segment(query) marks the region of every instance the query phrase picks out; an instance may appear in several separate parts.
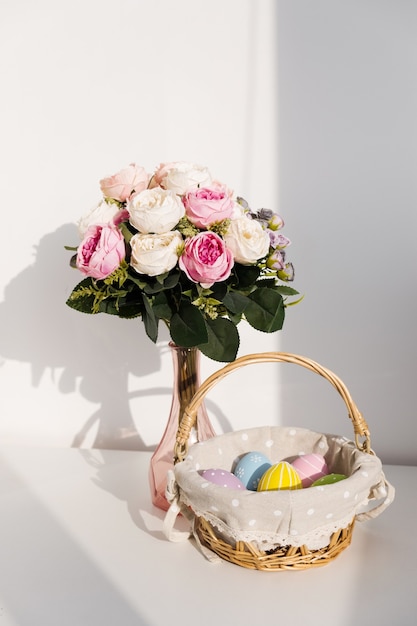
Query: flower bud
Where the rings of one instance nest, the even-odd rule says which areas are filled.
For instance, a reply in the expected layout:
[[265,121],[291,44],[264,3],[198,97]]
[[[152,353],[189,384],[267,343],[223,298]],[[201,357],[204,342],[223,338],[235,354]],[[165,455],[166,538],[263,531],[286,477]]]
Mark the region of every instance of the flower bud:
[[281,229],[284,225],[284,221],[278,214],[274,213],[273,214],[269,220],[268,224],[268,228],[274,231]]
[[285,266],[285,258],[282,252],[278,250],[274,250],[272,254],[268,258],[266,262],[266,266],[270,269],[277,271],[284,270]]
[[267,229],[268,235],[269,233],[270,243],[270,244],[272,248],[281,250],[287,247],[291,242],[288,238],[274,230]]
[[277,276],[282,280],[288,282],[290,282],[294,280],[294,268],[292,263],[287,263],[284,269],[277,271]]

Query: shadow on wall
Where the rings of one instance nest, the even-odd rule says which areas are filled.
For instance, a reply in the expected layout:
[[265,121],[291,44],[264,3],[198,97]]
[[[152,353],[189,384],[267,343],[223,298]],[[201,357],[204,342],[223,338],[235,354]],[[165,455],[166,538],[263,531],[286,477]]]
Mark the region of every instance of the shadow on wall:
[[[80,380],[79,392],[89,401],[99,403],[99,408],[74,437],[73,446],[81,446],[90,430],[97,429],[93,446],[103,448],[114,447],[124,449],[147,450],[146,446],[135,426],[129,406],[132,397],[144,395],[171,394],[170,388],[148,389],[128,394],[128,374],[140,376],[160,370],[160,352],[146,337],[141,323],[137,320],[122,320],[105,315],[89,316],[74,312],[64,304],[72,288],[80,278],[69,265],[71,252],[67,252],[63,247],[78,241],[78,234],[74,225],[64,225],[55,231],[44,236],[36,248],[35,262],[24,270],[10,282],[5,291],[5,300],[0,303],[0,326],[8,331],[2,333],[0,339],[0,354],[6,359],[24,362],[31,365],[33,387],[38,387],[46,369],[52,369],[55,384],[62,394],[74,392]],[[68,264],[64,256],[68,254]]]
[[[168,407],[172,391],[172,379],[166,387],[145,387],[138,390],[129,391],[129,376],[143,377],[161,370],[161,355],[168,347],[151,344],[140,320],[122,320],[114,316],[81,314],[70,309],[64,302],[82,275],[68,265],[71,254],[63,248],[79,240],[75,225],[68,224],[44,236],[36,248],[35,262],[13,279],[6,288],[4,301],[0,303],[0,327],[8,330],[0,335],[0,354],[3,358],[31,364],[32,387],[38,387],[46,370],[52,370],[54,383],[61,394],[69,394],[77,390],[87,401],[98,404],[98,408],[73,437],[72,447],[82,447],[90,433],[95,433],[93,441],[86,446],[104,449],[151,450],[155,447],[146,445],[132,417],[131,402],[136,398],[167,396]],[[207,400],[207,407],[222,429],[229,430],[231,425],[217,404]]]

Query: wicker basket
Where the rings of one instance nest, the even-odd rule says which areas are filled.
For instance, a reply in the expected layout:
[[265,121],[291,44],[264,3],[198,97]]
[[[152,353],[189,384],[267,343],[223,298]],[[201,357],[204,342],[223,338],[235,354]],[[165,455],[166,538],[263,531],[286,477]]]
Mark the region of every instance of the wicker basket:
[[[203,383],[189,404],[177,432],[174,470],[168,477],[167,497],[171,504],[164,521],[165,534],[170,540],[177,541],[193,535],[206,557],[212,561],[225,560],[247,568],[269,571],[288,569],[296,570],[327,564],[342,552],[350,543],[355,522],[375,517],[391,503],[395,492],[383,474],[381,462],[371,449],[369,429],[354,403],[346,387],[334,373],[308,358],[288,353],[268,352],[241,357],[213,374]],[[304,429],[267,426],[229,433],[189,446],[190,433],[195,422],[197,410],[208,392],[221,380],[235,370],[245,366],[265,362],[285,362],[302,366],[327,379],[342,397],[353,426],[355,442],[342,436],[319,433]],[[301,454],[320,453],[325,457],[331,471],[346,474],[346,479],[334,484],[303,489],[270,491],[259,493],[247,490],[239,492],[206,482],[199,473],[200,469],[219,467],[229,471],[242,455],[252,450],[265,451],[273,463]],[[175,520],[179,512],[190,521],[191,532],[181,532],[175,528]]]

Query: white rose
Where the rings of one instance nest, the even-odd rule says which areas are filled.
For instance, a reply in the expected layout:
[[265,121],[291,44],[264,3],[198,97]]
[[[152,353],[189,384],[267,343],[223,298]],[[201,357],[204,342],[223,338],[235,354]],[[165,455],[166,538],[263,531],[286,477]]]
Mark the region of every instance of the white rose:
[[150,276],[156,276],[169,271],[174,268],[178,261],[178,252],[183,242],[181,234],[177,231],[170,231],[170,232],[159,234],[136,234],[131,238],[130,243],[132,251],[130,264],[139,274],[146,274]]
[[270,242],[268,234],[257,221],[246,217],[242,217],[231,221],[230,225],[224,237],[227,246],[231,251],[236,262],[245,265],[249,265],[266,256],[269,251]]
[[237,219],[245,216],[247,211],[242,205],[235,201],[234,204],[233,212],[231,217],[232,221]]
[[144,234],[153,233],[159,234],[168,232],[176,225],[185,212],[184,206],[180,198],[172,191],[157,187],[152,189],[144,190],[132,198],[127,207],[130,215],[130,222],[139,232]]
[[154,177],[155,183],[166,189],[172,190],[179,195],[184,195],[186,191],[198,187],[204,187],[210,185],[212,179],[209,171],[207,167],[187,162],[174,162],[170,163],[162,164],[156,172]]
[[77,226],[81,241],[83,239],[89,226],[92,225],[101,225],[101,226],[109,224],[120,210],[117,204],[112,203],[108,203],[103,199],[99,204],[94,207],[78,221]]

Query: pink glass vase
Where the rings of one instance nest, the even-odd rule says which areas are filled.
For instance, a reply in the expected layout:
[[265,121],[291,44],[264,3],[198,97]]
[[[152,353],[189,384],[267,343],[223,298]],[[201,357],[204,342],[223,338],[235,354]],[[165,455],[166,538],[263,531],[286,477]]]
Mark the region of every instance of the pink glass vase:
[[[167,424],[161,440],[151,458],[149,470],[149,478],[152,501],[154,505],[166,511],[170,507],[165,497],[168,470],[173,468],[174,447],[179,423],[182,418],[183,412],[200,385],[200,351],[195,347],[187,348],[179,347],[170,341],[170,345],[173,363],[173,388],[171,408]],[[203,402],[197,412],[197,420],[193,437],[194,441],[201,441],[216,436]]]

